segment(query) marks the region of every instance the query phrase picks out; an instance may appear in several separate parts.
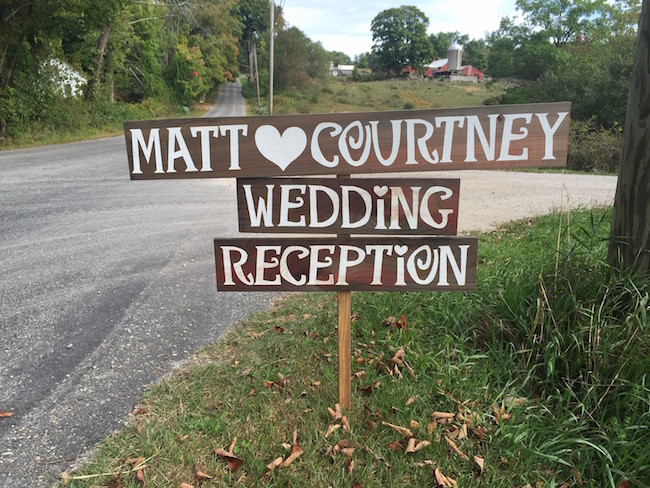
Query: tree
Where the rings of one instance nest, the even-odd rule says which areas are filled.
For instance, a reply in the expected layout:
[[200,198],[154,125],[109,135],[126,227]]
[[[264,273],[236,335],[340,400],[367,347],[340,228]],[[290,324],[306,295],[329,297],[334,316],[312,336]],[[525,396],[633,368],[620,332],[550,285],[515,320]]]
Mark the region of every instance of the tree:
[[417,70],[422,70],[424,65],[431,60],[434,52],[426,32],[429,22],[428,17],[415,6],[403,6],[398,8],[393,8],[382,11],[372,20],[371,29],[374,43],[372,50],[377,56],[377,60],[381,69],[387,73],[392,72],[398,75],[402,73],[403,69],[409,66]]
[[614,205],[614,211],[608,255],[608,260],[611,265],[621,269],[629,270],[644,276],[650,276],[650,197],[650,125],[648,119],[650,112],[650,0],[643,0],[639,24],[634,69],[630,84],[622,154]]

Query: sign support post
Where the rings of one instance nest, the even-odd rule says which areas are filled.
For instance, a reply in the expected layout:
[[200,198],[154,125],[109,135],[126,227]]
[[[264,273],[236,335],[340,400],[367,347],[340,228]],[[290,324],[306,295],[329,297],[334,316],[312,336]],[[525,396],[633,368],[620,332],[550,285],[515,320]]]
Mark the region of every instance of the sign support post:
[[[351,405],[351,303],[351,291],[337,291],[338,317],[338,330],[337,334],[338,342],[338,396],[339,404],[342,409],[349,409]],[[340,180],[348,180],[350,177],[349,173],[336,176]],[[337,237],[342,238],[350,237],[350,234],[338,234]]]
[[349,409],[351,405],[351,291],[337,291],[338,311],[338,397],[341,409]]

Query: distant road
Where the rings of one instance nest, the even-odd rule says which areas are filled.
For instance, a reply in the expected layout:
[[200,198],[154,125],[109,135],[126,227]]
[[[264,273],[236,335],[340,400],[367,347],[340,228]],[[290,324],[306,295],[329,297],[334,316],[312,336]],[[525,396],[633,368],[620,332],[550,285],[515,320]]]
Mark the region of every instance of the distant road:
[[[144,390],[200,348],[214,342],[235,323],[266,307],[272,295],[216,293],[213,238],[236,233],[237,225],[234,182],[222,179],[130,182],[123,137],[77,143],[0,152],[0,407],[0,411],[14,411],[13,418],[0,419],[0,487],[28,487],[49,486],[82,454],[123,424]],[[224,85],[210,114],[216,116],[245,115],[245,106],[239,83]]]
[[[0,487],[50,486],[76,459],[125,422],[144,390],[202,347],[219,339],[233,324],[268,306],[272,294],[216,293],[212,238],[237,234],[235,181],[217,179],[130,181],[123,137],[0,153],[0,411],[14,411],[14,417],[0,420]],[[462,232],[474,229],[489,230],[502,222],[563,209],[612,203],[616,177],[487,171],[437,173],[433,176],[461,177],[459,228]],[[210,116],[242,116],[246,111],[238,83],[223,86]]]

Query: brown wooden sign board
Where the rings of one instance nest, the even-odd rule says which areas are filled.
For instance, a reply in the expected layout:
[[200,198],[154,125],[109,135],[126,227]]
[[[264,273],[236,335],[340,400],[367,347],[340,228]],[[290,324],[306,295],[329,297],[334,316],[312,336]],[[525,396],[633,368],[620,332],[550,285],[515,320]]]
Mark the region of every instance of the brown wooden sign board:
[[216,265],[218,291],[330,291],[334,290],[359,291],[404,291],[427,290],[450,291],[469,291],[475,289],[477,258],[477,239],[468,237],[386,238],[303,238],[214,239]]
[[278,178],[274,179],[237,179],[237,189],[239,224],[239,232],[331,234],[350,233],[380,235],[456,235],[457,228],[460,179],[383,179]]
[[570,102],[448,109],[260,117],[183,119],[159,121],[126,122],[124,127],[131,179],[324,175],[470,169],[494,169],[518,167],[558,167],[566,164],[568,142]]

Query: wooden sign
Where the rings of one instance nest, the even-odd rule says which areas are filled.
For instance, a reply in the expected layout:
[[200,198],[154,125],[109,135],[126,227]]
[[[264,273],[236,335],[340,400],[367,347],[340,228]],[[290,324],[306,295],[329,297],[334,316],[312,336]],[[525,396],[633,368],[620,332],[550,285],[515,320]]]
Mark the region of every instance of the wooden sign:
[[240,232],[288,233],[348,233],[382,235],[456,235],[457,227],[460,179],[379,179],[282,178],[278,179],[237,179],[237,188],[239,227]]
[[468,237],[431,237],[427,238],[353,238],[329,239],[325,238],[259,239],[215,239],[216,274],[218,291],[260,291],[373,290],[378,291],[401,290],[444,290],[448,291],[471,290],[475,289],[477,257],[477,239]]
[[518,167],[552,167],[565,165],[567,156],[570,102],[428,110],[291,116],[184,119],[161,121],[128,122],[124,126],[131,179],[324,175],[470,169],[492,169]]

